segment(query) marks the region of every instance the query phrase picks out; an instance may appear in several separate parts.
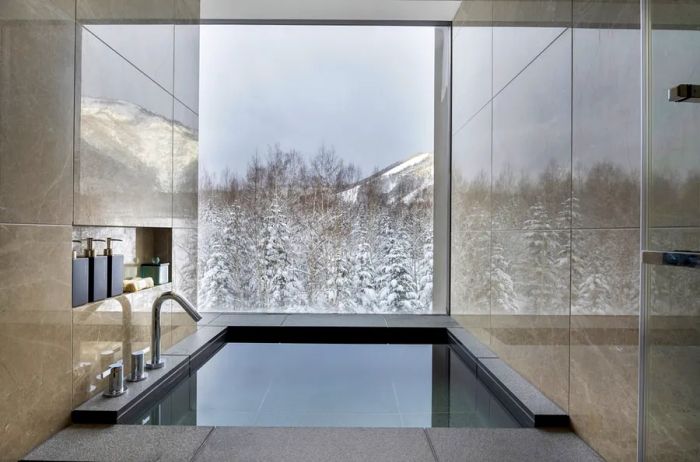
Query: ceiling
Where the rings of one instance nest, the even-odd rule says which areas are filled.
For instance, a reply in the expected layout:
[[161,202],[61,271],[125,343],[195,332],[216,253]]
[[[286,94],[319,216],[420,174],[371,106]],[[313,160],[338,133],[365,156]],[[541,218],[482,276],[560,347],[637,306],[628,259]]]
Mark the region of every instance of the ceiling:
[[342,22],[365,21],[422,21],[431,22],[452,21],[460,4],[460,0],[235,0],[201,0],[201,19],[215,21],[335,21]]

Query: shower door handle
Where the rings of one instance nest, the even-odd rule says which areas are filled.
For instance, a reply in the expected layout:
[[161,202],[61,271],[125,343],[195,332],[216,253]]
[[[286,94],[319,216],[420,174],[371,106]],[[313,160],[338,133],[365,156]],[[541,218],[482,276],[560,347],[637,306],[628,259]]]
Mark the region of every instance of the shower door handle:
[[688,251],[642,251],[642,261],[646,264],[670,266],[682,267],[700,269],[700,252]]
[[672,102],[700,102],[700,85],[686,84],[680,84],[668,90],[668,100]]

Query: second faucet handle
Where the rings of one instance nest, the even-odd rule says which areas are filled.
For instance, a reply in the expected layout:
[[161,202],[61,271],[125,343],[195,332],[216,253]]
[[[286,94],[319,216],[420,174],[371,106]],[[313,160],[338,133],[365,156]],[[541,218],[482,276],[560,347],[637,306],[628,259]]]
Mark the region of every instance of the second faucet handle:
[[132,382],[139,382],[147,379],[148,375],[145,371],[145,354],[151,350],[147,347],[143,349],[132,353],[131,354],[131,371],[127,381]]
[[127,389],[124,383],[124,370],[122,361],[118,361],[118,362],[111,364],[107,370],[98,375],[98,379],[103,379],[108,378],[109,380],[107,390],[104,391],[103,396],[108,397],[117,397],[123,395]]

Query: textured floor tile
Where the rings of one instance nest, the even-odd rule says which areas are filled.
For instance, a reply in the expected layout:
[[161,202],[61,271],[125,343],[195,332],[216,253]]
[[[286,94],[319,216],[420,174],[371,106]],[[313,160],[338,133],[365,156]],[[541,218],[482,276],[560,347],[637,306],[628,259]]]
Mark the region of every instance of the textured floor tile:
[[27,455],[24,460],[62,461],[127,462],[161,461],[178,462],[190,461],[211,430],[211,427],[145,426],[115,425],[117,426],[72,426],[60,432]]
[[395,462],[433,462],[434,458],[423,430],[418,429],[316,428],[251,428],[217,427],[197,454],[196,462],[225,461],[237,461],[256,462],[261,461],[296,462],[363,462],[368,461]]
[[462,429],[433,428],[426,430],[439,462],[508,462],[512,461],[523,462],[573,461],[582,462],[603,460],[577,436],[570,432],[550,432],[534,429],[488,429],[466,428]]

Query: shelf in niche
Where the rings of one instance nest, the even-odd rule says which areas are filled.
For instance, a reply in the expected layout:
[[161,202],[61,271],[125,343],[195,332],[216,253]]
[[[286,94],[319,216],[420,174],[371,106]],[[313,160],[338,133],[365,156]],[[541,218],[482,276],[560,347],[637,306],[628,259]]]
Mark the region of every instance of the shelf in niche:
[[101,300],[77,306],[72,309],[76,310],[89,311],[91,307],[98,307],[102,305],[110,303],[111,301],[123,299],[125,301],[129,303],[133,306],[134,304],[135,298],[153,293],[158,293],[172,290],[172,283],[169,283],[163,284],[135,292],[123,293],[117,296],[111,297]]

